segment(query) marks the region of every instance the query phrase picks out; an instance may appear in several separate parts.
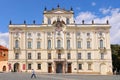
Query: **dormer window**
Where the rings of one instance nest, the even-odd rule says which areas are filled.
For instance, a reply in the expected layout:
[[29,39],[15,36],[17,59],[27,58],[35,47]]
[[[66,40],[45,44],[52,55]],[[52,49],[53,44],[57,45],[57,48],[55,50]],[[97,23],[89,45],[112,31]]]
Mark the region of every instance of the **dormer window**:
[[48,18],[48,24],[51,24],[51,20],[52,19]]
[[70,18],[66,18],[66,24],[70,24],[69,19]]

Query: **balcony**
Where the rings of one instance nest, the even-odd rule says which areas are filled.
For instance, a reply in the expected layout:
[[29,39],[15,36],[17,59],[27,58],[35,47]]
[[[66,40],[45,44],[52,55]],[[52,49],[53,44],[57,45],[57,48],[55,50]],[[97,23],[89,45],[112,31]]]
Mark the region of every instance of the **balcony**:
[[100,53],[105,53],[106,52],[106,48],[105,47],[101,48],[99,46]]
[[63,50],[63,47],[57,47],[54,49],[59,50]]
[[62,62],[67,60],[64,58],[54,58],[54,61],[57,62],[61,62],[62,60]]
[[16,48],[17,47],[12,48],[14,49],[14,53],[20,53],[20,47]]

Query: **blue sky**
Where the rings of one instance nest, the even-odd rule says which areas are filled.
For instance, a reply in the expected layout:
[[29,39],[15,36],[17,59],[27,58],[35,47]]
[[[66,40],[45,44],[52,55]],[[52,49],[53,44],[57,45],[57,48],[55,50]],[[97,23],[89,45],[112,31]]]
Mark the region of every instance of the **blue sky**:
[[[26,19],[27,23],[32,23],[33,20],[36,20],[37,23],[41,23],[43,16],[42,17],[43,13],[42,15],[45,6],[48,8],[46,9],[57,8],[55,7],[59,4],[61,8],[63,8],[70,9],[71,5],[73,7],[75,14],[76,17],[80,11],[90,11],[95,12],[93,13],[101,17],[101,16],[105,16],[101,14],[100,15],[99,8],[103,8],[105,7],[107,8],[111,6],[111,7],[115,8],[119,7],[120,3],[120,1],[118,0],[0,0],[0,32],[6,32],[8,31],[8,27],[7,29],[9,22],[9,20],[12,20],[13,23],[19,24],[23,23],[24,19],[25,21]],[[93,7],[92,4],[92,3],[95,3]]]
[[[25,19],[28,24],[32,24],[33,20],[37,20],[36,21],[37,24],[41,24],[43,17],[43,12],[45,5],[49,11],[50,9],[55,8],[56,8],[58,4],[59,4],[61,8],[64,8],[69,10],[72,6],[75,14],[75,16],[74,17],[77,23],[80,23],[81,19],[85,19],[87,23],[88,22],[93,19],[94,19],[97,21],[95,22],[100,21],[99,23],[102,21],[100,20],[110,19],[111,23],[110,23],[112,26],[119,26],[120,24],[118,24],[116,25],[117,22],[120,22],[120,19],[116,19],[113,21],[113,18],[116,17],[120,17],[120,16],[118,16],[120,14],[120,1],[118,0],[0,0],[0,42],[3,41],[1,35],[5,35],[6,33],[6,40],[8,33],[8,25],[10,20],[12,20],[12,23],[15,24],[22,24]],[[111,43],[115,44],[119,44],[120,42],[120,41],[117,40],[117,41],[112,40]],[[110,35],[112,36],[110,37],[115,36],[113,29],[112,31],[113,27],[111,30],[113,33],[110,34],[114,34],[114,35]],[[88,19],[85,18],[86,15],[88,15]],[[113,16],[115,15],[115,10],[117,14],[116,14],[117,16]],[[115,39],[119,39],[120,40],[119,38],[115,38]],[[116,23],[113,23],[111,22],[115,22]],[[118,28],[120,27],[115,27]],[[119,31],[118,32],[120,35]],[[118,36],[117,34],[116,37]],[[6,43],[5,41],[4,44]],[[118,30],[117,28],[116,30]]]

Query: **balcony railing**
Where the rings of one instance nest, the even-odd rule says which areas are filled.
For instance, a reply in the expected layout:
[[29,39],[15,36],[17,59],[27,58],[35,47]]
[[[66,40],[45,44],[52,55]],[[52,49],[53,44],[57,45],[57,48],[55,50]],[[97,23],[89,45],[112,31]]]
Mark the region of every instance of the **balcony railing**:
[[57,62],[61,61],[65,61],[67,59],[63,58],[54,58],[54,61],[59,61]]
[[99,46],[100,53],[105,53],[106,52],[106,48],[104,47],[100,48]]
[[56,47],[57,50],[63,50],[63,47]]
[[16,48],[17,47],[12,48],[14,49],[14,53],[20,53],[20,47]]

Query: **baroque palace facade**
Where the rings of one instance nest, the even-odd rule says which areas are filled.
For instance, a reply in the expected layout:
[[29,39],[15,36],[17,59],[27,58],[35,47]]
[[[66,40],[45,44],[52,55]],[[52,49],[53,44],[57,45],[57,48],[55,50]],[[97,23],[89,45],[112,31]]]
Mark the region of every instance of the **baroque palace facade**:
[[9,65],[9,70],[15,71],[15,72],[19,71],[26,72],[30,72],[32,68],[33,69],[37,72],[46,73],[70,73],[91,74],[106,74],[104,75],[112,74],[112,62],[111,58],[110,37],[110,26],[107,20],[105,24],[95,24],[93,20],[91,24],[85,24],[83,20],[81,24],[75,24],[74,19],[74,13],[72,9],[72,8],[69,10],[61,9],[58,4],[58,6],[56,9],[48,10],[45,8],[43,17],[44,16],[42,24],[35,24],[35,21],[33,21],[33,24],[26,24],[26,21],[24,21],[24,24],[13,24],[10,20],[9,29],[9,61],[8,59]]

